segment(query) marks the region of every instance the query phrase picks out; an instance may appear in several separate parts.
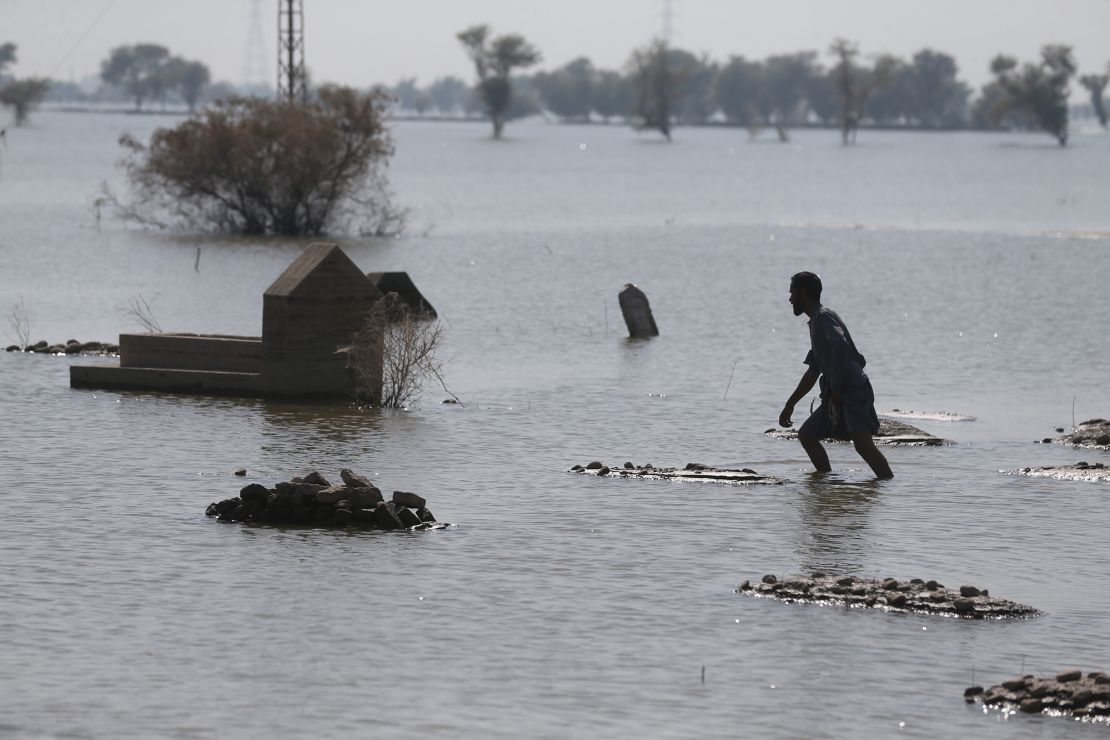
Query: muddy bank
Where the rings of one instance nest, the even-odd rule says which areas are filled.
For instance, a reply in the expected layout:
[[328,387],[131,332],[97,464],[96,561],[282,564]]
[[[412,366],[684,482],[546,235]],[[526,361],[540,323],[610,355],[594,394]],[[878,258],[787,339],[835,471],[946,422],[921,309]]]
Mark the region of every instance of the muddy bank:
[[1027,467],[1015,470],[1003,471],[1006,475],[1015,475],[1031,477],[1046,477],[1061,480],[1096,482],[1110,482],[1110,468],[1103,462],[1088,463],[1084,460],[1072,465],[1033,467]]
[[698,463],[689,463],[683,468],[656,468],[650,463],[639,466],[627,461],[623,465],[610,467],[597,461],[583,465],[576,465],[568,470],[572,472],[594,475],[598,477],[625,478],[714,482],[737,484],[783,484],[785,480],[772,476],[760,474],[750,468],[734,469],[717,468]]
[[883,609],[888,611],[911,612],[974,619],[995,619],[1036,616],[1039,612],[1032,607],[991,596],[987,590],[970,585],[948,588],[934,580],[913,579],[902,581],[892,578],[877,580],[815,573],[808,577],[800,576],[779,577],[766,575],[757,583],[746,581],[737,588],[736,593],[773,598],[788,602],[817,603],[850,607]]
[[[900,446],[942,446],[955,444],[951,441],[934,436],[908,424],[891,419],[881,418],[879,432],[874,437],[875,445]],[[765,431],[766,435],[781,439],[797,440],[797,427],[785,429],[779,428],[770,428]],[[826,442],[844,442],[848,440],[832,438],[826,438]]]
[[1030,674],[1012,679],[986,689],[979,686],[968,687],[963,695],[968,703],[979,703],[992,708],[1008,710],[1015,709],[1024,713],[1037,714],[1041,713],[1104,722],[1110,720],[1110,676],[1100,671],[1085,674],[1077,669],[1068,669],[1052,677],[1036,677]]
[[319,527],[350,528],[415,531],[442,528],[450,525],[437,522],[421,496],[410,492],[394,491],[391,501],[386,501],[380,490],[366,478],[344,468],[341,472],[342,484],[334,485],[317,472],[277,483],[272,489],[256,483],[242,487],[239,496],[210,504],[205,513],[220,520],[258,524],[287,525],[309,525]]

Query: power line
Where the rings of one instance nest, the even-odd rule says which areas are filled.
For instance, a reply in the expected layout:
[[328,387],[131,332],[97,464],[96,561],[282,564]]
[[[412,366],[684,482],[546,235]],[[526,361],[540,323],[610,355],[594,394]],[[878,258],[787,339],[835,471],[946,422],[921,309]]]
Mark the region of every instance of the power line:
[[109,0],[104,7],[55,66],[48,75],[48,78],[52,79],[57,71],[68,59],[72,54],[91,32],[99,22],[107,13],[115,3],[115,0]]

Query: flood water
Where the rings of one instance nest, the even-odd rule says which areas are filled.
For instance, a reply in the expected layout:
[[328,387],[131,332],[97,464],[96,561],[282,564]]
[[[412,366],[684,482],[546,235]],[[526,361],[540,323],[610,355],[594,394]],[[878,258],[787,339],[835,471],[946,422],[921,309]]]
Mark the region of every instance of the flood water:
[[[443,405],[435,387],[407,412],[68,388],[68,358],[0,352],[0,595],[0,737],[853,737],[1091,737],[1107,728],[1042,717],[1002,716],[963,704],[964,687],[1071,668],[1110,670],[1110,492],[1105,485],[1001,476],[1014,467],[1107,459],[1107,454],[1031,443],[1079,420],[1109,414],[1110,136],[1078,136],[1062,151],[1046,135],[861,133],[858,147],[839,147],[836,132],[801,131],[785,146],[730,130],[681,130],[670,147],[621,127],[510,126],[508,142],[490,143],[483,124],[397,124],[391,183],[413,215],[404,238],[342,241],[363,270],[407,270],[444,319],[446,381],[466,407]],[[117,136],[124,130],[143,136],[174,118],[41,112],[0,151],[0,310],[24,300],[36,340],[108,339],[139,328],[125,309],[141,293],[165,330],[258,334],[263,291],[308,241],[161,234],[125,227],[92,205],[102,180],[119,187]],[[880,411],[896,408],[975,414],[975,423],[919,422],[955,446],[886,450],[897,478],[877,483],[848,446],[832,446],[833,480],[813,481],[800,446],[764,436],[801,374],[809,336],[786,302],[789,274],[807,268],[824,276],[826,302],[843,316],[867,360]],[[215,523],[203,510],[253,480],[268,484],[316,469],[334,477],[343,466],[371,475],[381,488],[419,491],[449,530],[412,534],[282,530]],[[1047,612],[1036,620],[986,623],[780,603],[735,595],[743,579],[812,571],[970,583]],[[590,478],[564,469],[590,461],[745,466],[791,481],[765,488]],[[627,340],[615,295],[629,281],[649,295],[662,336],[649,342]]]

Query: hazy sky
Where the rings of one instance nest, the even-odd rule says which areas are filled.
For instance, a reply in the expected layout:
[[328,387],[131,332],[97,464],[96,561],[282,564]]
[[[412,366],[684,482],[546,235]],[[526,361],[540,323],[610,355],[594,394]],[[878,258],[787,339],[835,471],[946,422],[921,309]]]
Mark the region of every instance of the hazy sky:
[[[759,58],[769,54],[806,49],[824,50],[837,35],[858,41],[864,53],[887,52],[906,57],[926,46],[955,55],[964,79],[977,86],[987,80],[989,59],[999,52],[1032,59],[1044,42],[1072,44],[1083,72],[1105,69],[1110,57],[1110,0],[674,0],[674,44],[721,59],[736,54]],[[474,23],[487,22],[498,32],[520,32],[543,51],[543,67],[555,67],[584,54],[601,67],[620,67],[633,48],[661,31],[663,0],[304,0],[306,23],[306,57],[314,79],[363,86],[415,75],[423,83],[449,73],[469,79],[472,73],[453,34]],[[244,81],[253,0],[0,0],[0,43],[13,40],[20,48],[15,74],[79,79],[98,72],[99,63],[114,45],[155,41],[186,57],[205,61],[219,80]],[[260,0],[267,78],[275,76],[276,0]]]

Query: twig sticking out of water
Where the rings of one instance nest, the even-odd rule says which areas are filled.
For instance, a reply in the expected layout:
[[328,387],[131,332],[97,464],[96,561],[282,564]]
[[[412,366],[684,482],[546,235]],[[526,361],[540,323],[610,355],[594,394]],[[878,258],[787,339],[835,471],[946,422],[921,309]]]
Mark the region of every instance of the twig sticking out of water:
[[1075,407],[1077,394],[1073,394],[1072,413],[1072,431],[1074,432],[1077,428],[1075,418]]
[[10,309],[8,317],[10,327],[17,341],[21,348],[25,348],[30,345],[31,327],[31,322],[22,296],[20,296],[16,304]]
[[149,301],[140,293],[130,299],[129,305],[125,312],[133,318],[149,332],[155,333],[159,333],[163,331],[155,316]]
[[727,394],[730,388],[733,378],[735,371],[736,366],[738,363],[738,359],[733,365],[730,374],[729,380],[724,393],[723,400],[727,400]]
[[701,684],[704,685],[705,683],[705,679],[706,669],[704,663],[701,667]]

